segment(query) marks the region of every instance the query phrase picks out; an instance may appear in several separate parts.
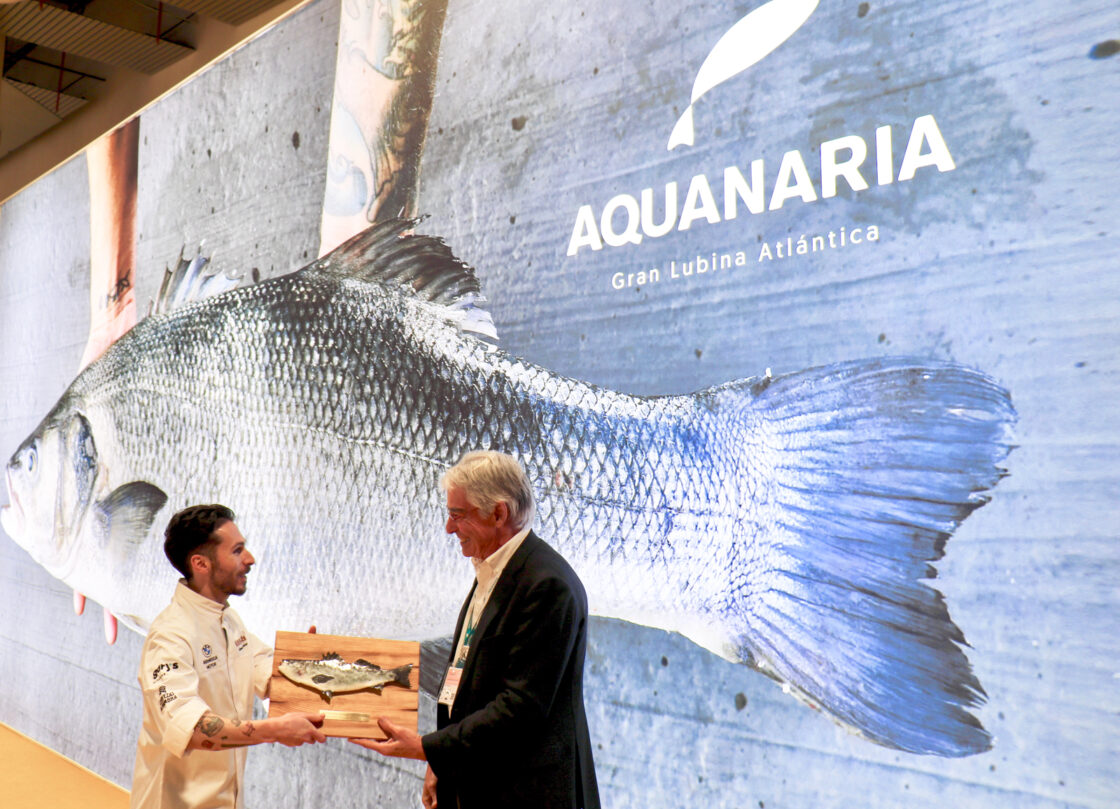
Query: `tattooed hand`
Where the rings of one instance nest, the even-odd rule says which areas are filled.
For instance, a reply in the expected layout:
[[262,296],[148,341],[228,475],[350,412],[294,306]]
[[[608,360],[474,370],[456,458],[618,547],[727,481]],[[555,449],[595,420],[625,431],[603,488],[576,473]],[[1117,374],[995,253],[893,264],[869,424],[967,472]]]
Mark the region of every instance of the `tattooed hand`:
[[223,750],[257,744],[278,742],[287,746],[299,746],[303,744],[323,742],[326,737],[319,729],[324,719],[318,714],[292,713],[258,722],[223,718],[206,711],[196,725],[187,749]]

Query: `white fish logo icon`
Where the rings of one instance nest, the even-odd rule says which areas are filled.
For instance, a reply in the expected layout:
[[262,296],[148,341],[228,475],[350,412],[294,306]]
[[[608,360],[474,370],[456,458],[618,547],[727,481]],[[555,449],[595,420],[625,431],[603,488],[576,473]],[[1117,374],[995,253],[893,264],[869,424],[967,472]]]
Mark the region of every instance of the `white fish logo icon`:
[[731,27],[718,41],[703,62],[694,81],[689,105],[674,126],[667,145],[669,151],[682,144],[692,145],[694,141],[693,108],[696,101],[713,88],[744,71],[768,55],[788,39],[808,20],[819,4],[819,0],[771,0],[748,14]]

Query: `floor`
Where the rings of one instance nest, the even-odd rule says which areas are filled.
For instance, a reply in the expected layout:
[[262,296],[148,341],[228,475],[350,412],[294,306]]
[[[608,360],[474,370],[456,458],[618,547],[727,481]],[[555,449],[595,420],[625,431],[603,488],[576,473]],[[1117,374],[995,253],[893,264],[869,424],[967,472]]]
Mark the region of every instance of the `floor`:
[[28,809],[42,807],[61,809],[80,807],[84,809],[127,809],[129,796],[127,791],[5,725],[0,723],[0,801],[6,809]]

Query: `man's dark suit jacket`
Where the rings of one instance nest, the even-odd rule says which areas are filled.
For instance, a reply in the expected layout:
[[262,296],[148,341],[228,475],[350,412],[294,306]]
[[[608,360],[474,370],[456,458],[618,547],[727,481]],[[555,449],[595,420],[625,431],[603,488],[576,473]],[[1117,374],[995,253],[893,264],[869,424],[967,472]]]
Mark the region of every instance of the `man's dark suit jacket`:
[[[530,533],[508,562],[479,619],[452,711],[439,704],[436,731],[422,737],[425,755],[437,779],[437,809],[600,809],[582,691],[588,613],[585,589],[568,563],[544,541]],[[460,612],[453,642],[452,657],[473,591],[473,587]]]

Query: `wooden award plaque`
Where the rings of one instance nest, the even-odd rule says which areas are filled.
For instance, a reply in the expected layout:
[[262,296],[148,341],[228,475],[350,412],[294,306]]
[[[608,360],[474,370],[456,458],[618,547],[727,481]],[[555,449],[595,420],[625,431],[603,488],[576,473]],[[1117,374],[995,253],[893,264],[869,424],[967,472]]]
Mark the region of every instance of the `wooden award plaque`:
[[[322,713],[324,717],[322,731],[326,736],[384,739],[385,735],[377,724],[377,718],[384,717],[396,724],[416,732],[418,716],[419,672],[420,643],[415,642],[297,632],[277,631],[274,647],[273,671],[270,684],[269,717],[294,712]],[[348,664],[363,659],[384,669],[392,669],[411,662],[410,685],[406,690],[402,685],[385,684],[379,694],[372,690],[337,693],[328,702],[319,691],[292,682],[279,671],[280,662],[286,659],[317,660],[330,653],[336,653]]]

